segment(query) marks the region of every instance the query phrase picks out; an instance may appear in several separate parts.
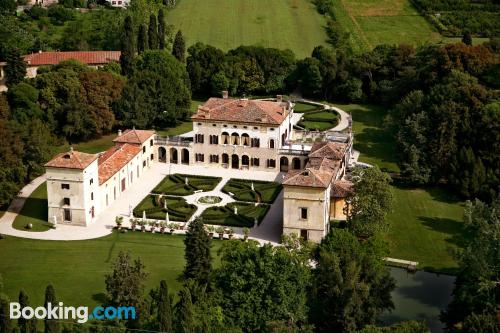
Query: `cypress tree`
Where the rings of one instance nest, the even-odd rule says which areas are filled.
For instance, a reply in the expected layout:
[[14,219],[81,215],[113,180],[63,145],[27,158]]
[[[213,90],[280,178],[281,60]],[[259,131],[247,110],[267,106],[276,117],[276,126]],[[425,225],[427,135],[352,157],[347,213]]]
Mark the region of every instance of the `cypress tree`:
[[156,16],[152,14],[151,13],[150,18],[148,33],[148,39],[149,49],[154,50],[158,49],[158,35],[156,17]]
[[462,42],[467,45],[471,46],[473,42],[472,37],[472,36],[469,32],[465,32],[462,38]]
[[[51,303],[53,307],[58,305],[58,303],[56,297],[55,290],[52,284],[49,284],[46,289],[45,294],[45,298],[44,307],[48,309],[48,304]],[[47,333],[59,333],[60,331],[59,321],[52,319],[46,319],[44,321],[45,325],[45,329],[44,332]]]
[[[36,333],[36,323],[35,319],[25,319],[21,316],[18,320],[18,325],[20,332],[21,333]],[[29,305],[29,298],[27,294],[22,290],[21,290],[19,294],[19,303],[22,309],[23,308]]]
[[164,48],[165,50],[165,39],[166,29],[164,13],[163,9],[160,9],[158,13],[158,35],[159,49],[163,50]]
[[181,62],[185,62],[185,41],[182,33],[180,29],[176,35],[174,41],[172,49],[172,55],[176,58]]
[[168,333],[173,332],[172,323],[172,307],[171,298],[168,292],[168,287],[166,281],[162,280],[160,283],[160,288],[159,288],[157,304],[158,308],[157,313],[157,322],[159,331]]
[[141,24],[139,28],[138,37],[138,41],[137,45],[138,51],[139,54],[143,52],[148,49],[147,30],[147,28],[145,24]]
[[5,333],[11,333],[13,328],[12,321],[9,317],[10,316],[9,303],[8,299],[4,298],[0,295],[0,332]]
[[121,53],[120,60],[122,75],[127,76],[131,76],[133,69],[133,62],[135,54],[135,46],[133,26],[131,17],[129,16],[125,17],[123,32],[121,42]]
[[185,252],[186,265],[184,269],[183,275],[185,279],[193,279],[199,284],[208,284],[211,271],[211,261],[212,259],[210,253],[211,240],[205,230],[204,225],[201,219],[196,219],[190,223],[186,237],[184,241],[186,247]]
[[176,312],[177,310],[176,319],[178,320],[177,325],[177,331],[187,333],[194,332],[195,328],[194,312],[194,308],[191,297],[191,293],[187,287],[184,287],[179,293],[179,300],[176,306]]
[[7,53],[6,60],[7,65],[5,69],[6,83],[7,87],[11,87],[19,83],[23,80],[26,75],[26,64],[21,55],[18,49],[14,48]]

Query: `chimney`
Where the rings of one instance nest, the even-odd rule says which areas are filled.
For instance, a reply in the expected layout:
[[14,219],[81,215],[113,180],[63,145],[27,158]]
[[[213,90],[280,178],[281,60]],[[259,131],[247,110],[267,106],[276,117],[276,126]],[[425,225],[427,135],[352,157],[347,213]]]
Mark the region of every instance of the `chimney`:
[[277,95],[276,97],[276,101],[279,103],[281,103],[283,100],[283,96],[281,95]]
[[120,128],[118,131],[118,137],[122,136],[122,131]]
[[227,99],[229,95],[227,90],[223,90],[225,91],[222,91],[222,97],[223,99]]

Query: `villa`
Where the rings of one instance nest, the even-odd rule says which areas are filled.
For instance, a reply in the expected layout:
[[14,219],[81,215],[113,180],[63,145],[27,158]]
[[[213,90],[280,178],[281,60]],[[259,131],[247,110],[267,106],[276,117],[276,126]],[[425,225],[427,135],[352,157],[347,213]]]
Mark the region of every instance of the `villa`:
[[133,129],[118,133],[114,146],[105,152],[98,154],[87,154],[71,150],[58,155],[46,164],[49,218],[52,222],[86,226],[91,224],[99,213],[114,202],[131,184],[139,180],[145,170],[153,163],[177,164],[202,166],[207,168],[234,169],[250,173],[256,171],[274,172],[283,186],[283,234],[294,233],[312,241],[319,242],[328,232],[331,220],[344,220],[349,209],[345,199],[352,192],[352,185],[346,178],[348,164],[352,149],[352,133],[329,133],[316,140],[306,140],[304,132],[295,128],[294,103],[285,100],[279,95],[273,100],[251,100],[244,98],[230,98],[225,91],[220,99],[213,97],[201,105],[192,117],[193,130],[180,136],[164,137],[158,135],[153,131]]

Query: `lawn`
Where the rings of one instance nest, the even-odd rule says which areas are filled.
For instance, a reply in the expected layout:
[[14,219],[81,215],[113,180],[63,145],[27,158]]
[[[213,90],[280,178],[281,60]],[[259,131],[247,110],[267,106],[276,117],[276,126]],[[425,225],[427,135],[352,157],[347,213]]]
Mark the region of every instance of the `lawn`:
[[393,186],[394,201],[394,211],[387,216],[392,228],[387,236],[391,257],[420,262],[418,268],[427,270],[452,273],[457,266],[453,254],[464,242],[464,226],[462,218],[463,212],[463,204],[445,190],[437,188],[425,189],[411,189]]
[[[150,195],[146,197],[134,208],[133,213],[135,217],[142,218],[145,211],[147,219],[165,220],[167,211],[169,213],[169,217],[172,221],[181,222],[187,222],[195,212],[197,208],[195,205],[187,204],[186,200],[180,197],[163,196],[160,200],[160,196],[156,195]],[[167,209],[164,208],[164,203],[166,199]]]
[[[228,226],[252,228],[255,224],[255,220],[257,220],[257,224],[260,224],[269,210],[271,205],[263,204],[256,205],[251,203],[235,202],[223,207],[209,207],[201,215],[202,219],[205,224],[210,224]],[[235,208],[237,209],[236,214],[235,213]]]
[[[54,285],[58,299],[68,305],[79,305],[94,306],[102,302],[105,291],[104,277],[110,270],[111,265],[120,251],[130,251],[133,258],[140,257],[145,265],[145,270],[151,274],[145,282],[147,294],[151,288],[157,287],[162,279],[166,279],[171,293],[177,293],[182,282],[177,280],[184,266],[184,236],[155,234],[136,232],[120,233],[114,232],[113,234],[99,239],[67,242],[63,241],[47,241],[23,239],[6,236],[0,243],[0,271],[3,277],[4,291],[11,299],[16,299],[21,287],[29,294],[31,305],[43,305],[43,300],[45,287],[50,283]],[[214,239],[212,251],[215,267],[220,263],[216,255],[221,242]]]
[[336,18],[350,34],[351,43],[355,51],[359,52],[370,49],[380,44],[398,44],[403,43],[408,44],[419,45],[429,42],[436,42],[441,40],[441,36],[418,12],[411,4],[409,0],[341,0],[339,1],[334,1],[334,10]]
[[[281,184],[274,182],[244,180],[238,179],[231,179],[222,187],[222,192],[229,194],[237,201],[252,202],[267,203],[272,204],[274,201],[281,191],[282,187]],[[254,188],[252,191],[252,183]]]
[[314,111],[318,111],[322,109],[322,107],[315,105],[298,102],[296,102],[294,108],[294,112],[299,113],[306,113]]
[[[47,192],[46,181],[36,189],[32,193],[26,200],[23,207],[13,223],[13,228],[20,230],[41,232],[39,231],[46,231],[50,229],[50,225],[48,223]],[[25,227],[30,222],[33,226],[32,230],[25,229]]]
[[316,111],[312,112],[309,112],[304,115],[303,118],[297,125],[308,130],[326,131],[334,127],[338,124],[339,119],[339,115],[334,111]]
[[281,49],[291,49],[299,59],[310,56],[315,46],[325,44],[327,38],[324,29],[326,22],[324,17],[317,13],[313,3],[308,0],[213,0],[209,1],[189,0],[183,0],[178,2],[175,8],[167,13],[167,21],[182,31],[189,46],[197,42],[202,42],[219,48],[225,51],[235,48],[241,45],[256,45]]
[[[183,196],[192,194],[196,191],[200,190],[205,191],[210,191],[214,189],[221,180],[221,178],[205,176],[200,176],[177,174],[173,174],[165,177],[152,191],[154,193]],[[187,185],[186,182],[186,177],[187,179]]]

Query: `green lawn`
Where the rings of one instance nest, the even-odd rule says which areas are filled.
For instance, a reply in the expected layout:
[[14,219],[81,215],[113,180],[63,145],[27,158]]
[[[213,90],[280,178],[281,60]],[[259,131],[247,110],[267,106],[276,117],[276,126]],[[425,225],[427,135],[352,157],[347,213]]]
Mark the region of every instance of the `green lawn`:
[[[256,219],[258,224],[260,224],[269,210],[271,205],[263,204],[256,205],[251,203],[235,202],[223,207],[209,207],[203,212],[201,216],[205,224],[210,224],[228,226],[253,228]],[[235,215],[235,206],[237,210]]]
[[309,113],[307,112],[317,111],[321,109],[321,107],[314,105],[298,102],[296,102],[294,108],[294,112],[301,113]]
[[[214,189],[221,180],[221,178],[215,177],[203,176],[199,176],[179,174],[173,174],[165,177],[152,191],[154,193],[183,196],[192,194],[198,190],[206,191],[210,191]],[[187,179],[187,185],[186,182],[186,177]]]
[[[196,206],[194,205],[187,204],[186,200],[180,197],[175,197],[165,196],[160,199],[158,195],[149,195],[142,200],[133,210],[134,216],[138,218],[142,218],[145,211],[147,219],[165,220],[167,211],[169,213],[169,217],[172,221],[181,222],[187,222],[196,211]],[[167,209],[164,208],[164,203],[165,199],[167,204]]]
[[308,130],[312,130],[325,131],[330,129],[334,127],[338,124],[339,119],[339,115],[334,111],[321,111],[319,112],[309,112],[304,115],[303,118],[297,125]]
[[[43,305],[43,300],[45,287],[50,283],[54,284],[58,300],[70,305],[81,306],[79,305],[94,306],[101,302],[105,291],[104,276],[108,272],[119,251],[130,251],[134,259],[140,256],[150,274],[146,282],[146,294],[152,288],[158,286],[160,280],[165,279],[168,283],[170,292],[176,293],[182,283],[176,279],[182,271],[184,264],[184,236],[154,234],[137,232],[129,232],[125,234],[114,232],[113,234],[102,238],[91,240],[66,242],[62,241],[45,241],[16,238],[8,236],[0,242],[0,271],[3,278],[4,292],[12,299],[16,299],[21,288],[28,293],[32,305]],[[219,263],[216,253],[222,242],[214,240],[212,251],[215,266]]]
[[299,59],[310,55],[315,46],[325,44],[326,36],[324,28],[326,24],[324,16],[318,14],[312,2],[308,0],[213,0],[209,1],[189,0],[183,0],[178,2],[175,8],[167,13],[167,21],[175,26],[175,29],[180,29],[186,37],[187,45],[191,45],[197,42],[202,42],[222,49],[227,50],[243,45],[256,45],[281,49],[291,49]]
[[[227,194],[232,193],[235,200],[240,201],[248,202],[273,203],[274,201],[281,191],[282,187],[280,183],[262,181],[235,179],[231,179],[223,186],[222,191]],[[255,189],[252,191],[252,183]]]
[[353,121],[354,141],[354,149],[358,150],[361,154],[359,160],[373,165],[377,165],[382,169],[391,172],[399,172],[399,168],[396,163],[397,162],[395,144],[393,135],[384,129],[383,120],[387,112],[385,108],[374,105],[364,105],[352,104],[342,105],[336,104],[336,106],[347,112],[352,114]]
[[390,231],[387,236],[391,257],[419,262],[419,268],[428,270],[453,273],[457,265],[452,253],[464,242],[464,226],[462,218],[463,212],[463,204],[445,190],[436,188],[426,189],[410,189],[394,186],[393,191],[395,200],[394,205],[394,210],[388,217],[391,227]]
[[[46,231],[50,229],[50,225],[48,223],[47,192],[46,181],[36,189],[32,193],[29,198],[27,198],[23,207],[13,223],[13,227],[18,230],[35,231]],[[32,230],[25,229],[25,227],[30,222],[33,226]]]

